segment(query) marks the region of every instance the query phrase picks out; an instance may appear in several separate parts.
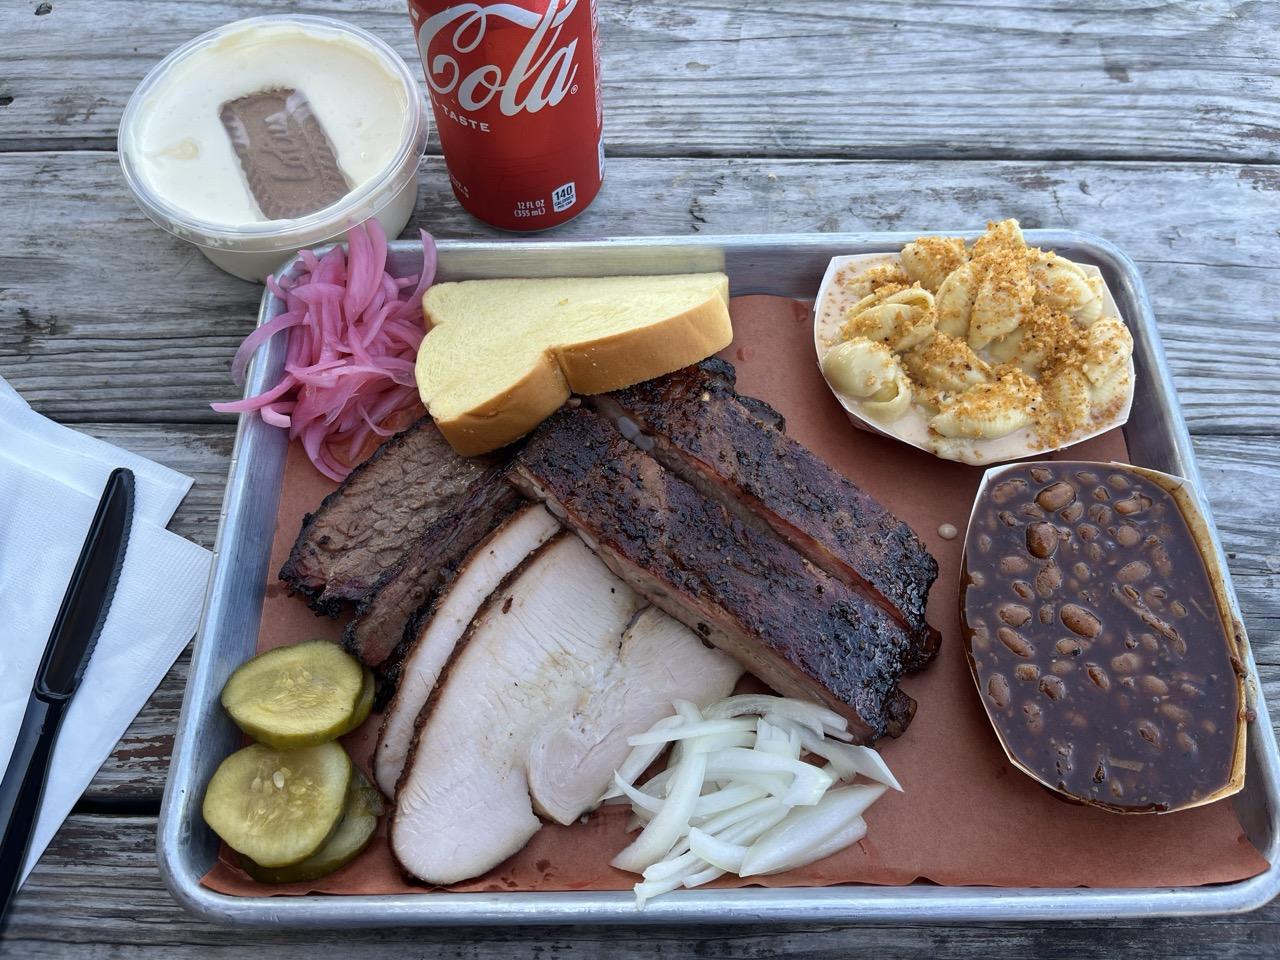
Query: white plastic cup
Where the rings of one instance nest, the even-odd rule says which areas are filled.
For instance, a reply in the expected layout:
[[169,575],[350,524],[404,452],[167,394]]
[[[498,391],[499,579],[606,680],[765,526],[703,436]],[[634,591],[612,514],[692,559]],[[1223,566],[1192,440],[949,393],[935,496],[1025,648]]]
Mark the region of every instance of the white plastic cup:
[[[416,205],[418,164],[426,148],[430,120],[416,79],[400,56],[382,40],[368,32],[327,16],[281,15],[244,19],[212,30],[175,49],[148,73],[130,98],[120,124],[118,140],[120,163],[127,183],[140,207],[158,226],[192,244],[219,268],[239,278],[260,282],[304,248],[318,246],[340,237],[347,229],[375,217],[390,237],[396,237],[406,226]],[[341,35],[372,53],[404,86],[407,109],[400,146],[383,170],[328,207],[295,219],[262,220],[242,225],[220,224],[198,217],[152,189],[139,169],[137,128],[151,95],[167,81],[174,68],[192,54],[252,25],[294,24],[323,38]]]

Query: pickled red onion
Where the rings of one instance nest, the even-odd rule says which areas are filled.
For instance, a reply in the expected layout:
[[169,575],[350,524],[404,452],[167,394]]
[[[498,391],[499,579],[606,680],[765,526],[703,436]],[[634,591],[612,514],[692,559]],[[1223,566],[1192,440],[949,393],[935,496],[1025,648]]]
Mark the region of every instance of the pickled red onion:
[[249,363],[259,348],[284,330],[289,337],[282,379],[262,393],[238,401],[210,404],[215,411],[227,413],[257,413],[266,423],[289,429],[290,440],[300,439],[307,455],[318,470],[335,481],[345,479],[370,437],[389,437],[388,419],[419,404],[413,373],[417,349],[425,333],[421,325],[421,297],[436,277],[437,253],[433,238],[423,230],[424,265],[418,275],[397,278],[387,272],[387,239],[377,219],[349,230],[346,250],[337,246],[321,257],[306,249],[299,254],[300,273],[280,283],[270,276],[266,285],[287,309],[246,336],[231,363],[234,382],[243,384]]

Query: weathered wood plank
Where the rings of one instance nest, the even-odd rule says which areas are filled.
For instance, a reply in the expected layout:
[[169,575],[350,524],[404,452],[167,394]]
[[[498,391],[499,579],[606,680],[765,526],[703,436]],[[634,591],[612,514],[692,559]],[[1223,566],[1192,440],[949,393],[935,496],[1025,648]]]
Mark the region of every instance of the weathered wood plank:
[[170,467],[194,479],[194,484],[169,525],[169,529],[209,549],[214,546],[235,432],[235,424],[214,424],[177,426],[161,424],[117,424],[95,423],[77,424],[76,429]]
[[[1280,484],[1280,446],[1273,437],[1205,437],[1196,438],[1197,454],[1253,644],[1264,677],[1280,694],[1280,548],[1274,534],[1280,518],[1272,493]],[[175,519],[174,529],[209,546],[215,533],[232,433],[230,428],[89,424],[86,431],[196,476],[197,484]],[[188,654],[184,653],[99,771],[85,797],[91,801],[158,801],[162,792],[175,726],[187,678]],[[1280,732],[1280,710],[1273,717]]]
[[[587,213],[556,232],[559,238],[605,235],[900,230],[976,226],[988,217],[1018,216],[1027,227],[1070,227],[1101,235],[1117,243],[1138,261],[1158,317],[1188,422],[1195,433],[1275,434],[1280,420],[1280,340],[1274,336],[1273,288],[1280,259],[1280,237],[1273,227],[1280,211],[1280,169],[1226,164],[744,161],[635,159],[613,162],[603,195]],[[127,198],[113,154],[0,154],[0,176],[8,201],[0,209],[0,371],[41,410],[64,421],[230,422],[207,408],[207,401],[234,395],[227,373],[231,351],[254,322],[260,287],[229,279],[191,248],[154,227]],[[463,214],[450,195],[440,160],[425,161],[415,222],[442,236],[500,236]]]
[[[1258,663],[1274,669],[1280,682],[1280,543],[1275,532],[1280,524],[1280,510],[1272,493],[1280,479],[1280,446],[1275,437],[1198,437],[1194,439],[1196,456],[1244,617]],[[1272,718],[1280,725],[1280,710]]]
[[834,960],[851,956],[1008,957],[1070,956],[1076,960],[1113,960],[1117,955],[1195,960],[1210,955],[1228,960],[1270,960],[1280,948],[1280,900],[1252,914],[1207,922],[1202,919],[1078,922],[1067,924],[988,924],[973,926],[794,926],[790,925],[633,928],[555,927],[423,929],[348,932],[316,930],[289,931],[220,929],[188,916],[170,899],[159,878],[154,855],[154,818],[78,816],[68,821],[18,897],[0,953],[35,960],[56,958],[202,960],[242,958],[252,952],[279,960],[309,960],[322,952],[359,960],[429,957],[457,960],[543,960],[565,956],[603,956],[605,951],[637,960],[691,957],[786,957],[801,960]]
[[[1070,157],[1271,161],[1280,156],[1277,99],[1280,71],[1271,39],[1280,23],[1276,5],[1256,2],[1125,2],[1082,7],[1072,0],[991,4],[971,0],[902,4],[885,0],[846,5],[787,0],[763,6],[729,0],[662,0],[647,4],[600,4],[607,145],[616,156]],[[7,4],[0,17],[0,148],[21,150],[66,147],[110,148],[127,95],[156,61],[197,33],[237,18],[293,9],[278,0],[248,0],[240,3],[169,0],[58,0],[46,16],[31,2]],[[403,3],[349,0],[310,4],[308,12],[332,14],[375,31],[415,65],[417,56]]]

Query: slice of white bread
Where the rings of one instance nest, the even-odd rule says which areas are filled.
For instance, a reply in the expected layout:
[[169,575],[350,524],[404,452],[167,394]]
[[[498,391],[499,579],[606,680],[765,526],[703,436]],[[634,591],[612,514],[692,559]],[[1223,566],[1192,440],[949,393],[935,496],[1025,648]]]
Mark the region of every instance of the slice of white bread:
[[492,451],[518,439],[563,405],[571,393],[594,394],[625,387],[696,363],[728,345],[732,338],[728,304],[728,279],[722,272],[704,274],[591,278],[480,280],[436,284],[427,290],[422,302],[429,330],[417,355],[416,378],[421,397],[443,435],[464,456]]

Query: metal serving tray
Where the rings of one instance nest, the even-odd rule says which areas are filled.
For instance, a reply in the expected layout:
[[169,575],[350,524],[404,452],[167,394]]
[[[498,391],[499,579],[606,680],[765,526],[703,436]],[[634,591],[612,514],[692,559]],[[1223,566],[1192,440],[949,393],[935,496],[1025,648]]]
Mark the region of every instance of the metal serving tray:
[[[198,880],[214,863],[219,845],[199,812],[204,789],[216,765],[240,744],[240,735],[219,705],[219,691],[232,670],[254,653],[263,597],[286,448],[286,433],[242,415],[234,449],[202,627],[196,643],[160,820],[158,847],[161,870],[174,897],[192,912],[215,922],[265,926],[390,926],[456,924],[588,923],[900,922],[1033,920],[1231,913],[1258,908],[1280,892],[1280,760],[1251,655],[1247,659],[1255,718],[1249,727],[1247,781],[1233,801],[1249,838],[1272,865],[1265,873],[1245,881],[1214,886],[1125,889],[944,887],[920,883],[902,887],[851,885],[821,888],[691,890],[654,900],[637,913],[631,892],[430,893],[380,896],[230,897],[202,887]],[[833,255],[896,250],[918,233],[869,234],[616,239],[596,241],[442,242],[439,253],[439,279],[639,274],[724,270],[734,294],[765,293],[808,299],[815,296],[828,261]],[[1134,335],[1137,393],[1125,434],[1132,462],[1188,478],[1202,489],[1190,441],[1176,398],[1152,311],[1135,264],[1114,246],[1097,238],[1069,231],[1028,231],[1029,242],[1100,267]],[[277,377],[283,365],[284,341],[280,337],[252,364],[247,391],[257,393]],[[392,244],[392,265],[406,273],[417,270],[421,247],[407,241]],[[265,292],[259,322],[273,317],[284,305]]]

